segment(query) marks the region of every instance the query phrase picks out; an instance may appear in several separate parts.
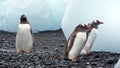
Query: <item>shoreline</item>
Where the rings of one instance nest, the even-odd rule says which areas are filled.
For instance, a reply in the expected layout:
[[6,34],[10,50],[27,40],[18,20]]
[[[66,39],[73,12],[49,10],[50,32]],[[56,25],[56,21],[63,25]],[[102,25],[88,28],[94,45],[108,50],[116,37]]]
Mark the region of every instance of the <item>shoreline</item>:
[[23,67],[28,68],[46,68],[62,68],[60,67],[67,68],[99,68],[113,68],[115,63],[117,62],[120,56],[120,54],[119,53],[115,53],[103,51],[92,51],[91,55],[87,56],[83,55],[80,55],[77,62],[71,62],[70,60],[62,59],[58,59],[54,57],[63,56],[65,47],[66,41],[65,37],[61,29],[60,30],[52,31],[44,31],[36,33],[33,33],[35,38],[35,45],[32,49],[32,51],[31,53],[27,53],[17,54],[15,48],[15,39],[16,33],[13,33],[4,31],[0,31],[0,55],[1,53],[0,62],[0,68],[6,67],[9,68],[19,68]]

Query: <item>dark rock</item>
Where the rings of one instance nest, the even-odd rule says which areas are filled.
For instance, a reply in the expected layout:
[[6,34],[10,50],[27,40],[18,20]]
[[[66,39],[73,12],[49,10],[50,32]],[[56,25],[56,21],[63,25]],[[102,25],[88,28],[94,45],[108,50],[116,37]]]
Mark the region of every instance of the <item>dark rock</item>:
[[60,50],[57,48],[55,48],[54,51],[57,52]]
[[95,66],[99,63],[96,62],[92,62],[91,65],[93,66]]
[[52,42],[53,43],[55,43],[54,39]]
[[42,44],[46,44],[46,42],[42,42]]
[[48,46],[44,46],[43,49],[48,49],[50,47]]
[[1,42],[5,41],[4,37],[1,41],[3,41]]
[[60,44],[60,47],[64,47],[64,44]]
[[114,64],[116,62],[115,59],[116,58],[110,58],[105,60],[106,64]]
[[86,66],[86,68],[93,68],[90,66]]
[[55,36],[58,34],[54,33],[51,35]]
[[64,39],[62,39],[62,41],[67,41]]

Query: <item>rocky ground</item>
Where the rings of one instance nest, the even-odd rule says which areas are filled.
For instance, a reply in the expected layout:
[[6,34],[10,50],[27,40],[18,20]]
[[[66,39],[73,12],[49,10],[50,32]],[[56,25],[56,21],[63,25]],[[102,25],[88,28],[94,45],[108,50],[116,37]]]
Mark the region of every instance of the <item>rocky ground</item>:
[[12,33],[8,32],[0,31],[0,68],[114,68],[115,63],[117,62],[120,56],[120,54],[117,53],[105,52],[104,51],[98,52],[93,51],[90,56],[81,55],[78,57],[78,61],[76,62],[71,62],[70,60],[66,59],[62,59],[56,58],[63,55],[64,53],[65,45],[66,41],[62,31],[60,30],[56,30],[58,31],[48,31],[36,33],[34,33],[35,39],[35,44],[33,48],[31,53],[27,53],[17,54],[15,48],[15,37],[16,33]]

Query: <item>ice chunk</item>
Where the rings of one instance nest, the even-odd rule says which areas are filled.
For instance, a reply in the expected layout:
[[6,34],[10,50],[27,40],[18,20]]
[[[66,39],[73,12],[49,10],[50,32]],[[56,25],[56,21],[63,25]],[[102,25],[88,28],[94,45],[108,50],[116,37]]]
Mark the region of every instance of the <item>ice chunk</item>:
[[115,64],[114,68],[120,68],[120,58],[116,64]]
[[116,52],[120,52],[119,46],[120,42],[120,34],[119,36],[120,32],[119,30],[120,28],[120,7],[119,9],[120,5],[120,0],[70,0],[70,2],[69,2],[65,12],[63,20],[61,25],[64,32],[66,38],[68,39],[68,38],[73,30],[75,26],[81,23],[90,23],[94,20],[99,20],[104,22],[104,24],[99,26],[98,33],[97,37],[94,44],[92,48],[92,50],[101,51],[107,51]]
[[27,17],[32,27],[34,32],[42,31],[47,30],[55,30],[61,28],[60,23],[61,25],[61,20],[63,17],[64,11],[67,4],[68,0],[36,0],[38,1],[34,0],[13,0],[15,1],[11,0],[1,0],[0,3],[0,29],[3,30],[7,31],[16,32],[17,30],[18,25],[19,23],[19,19],[22,14],[25,14]]

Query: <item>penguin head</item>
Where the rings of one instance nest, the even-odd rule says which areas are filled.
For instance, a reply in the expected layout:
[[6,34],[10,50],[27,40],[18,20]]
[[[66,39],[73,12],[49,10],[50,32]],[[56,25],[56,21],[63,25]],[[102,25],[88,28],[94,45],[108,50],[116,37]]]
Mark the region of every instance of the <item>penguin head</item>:
[[85,24],[80,24],[76,27],[80,29],[83,28],[84,28]]
[[97,29],[99,27],[97,26],[104,23],[98,20],[95,21],[97,22],[93,21],[91,24],[92,28],[96,28]]
[[22,16],[21,14],[20,23],[23,24],[27,24],[28,22],[27,21],[27,17],[23,14]]
[[99,26],[99,24],[103,24],[104,23],[98,20],[96,20],[96,22]]

